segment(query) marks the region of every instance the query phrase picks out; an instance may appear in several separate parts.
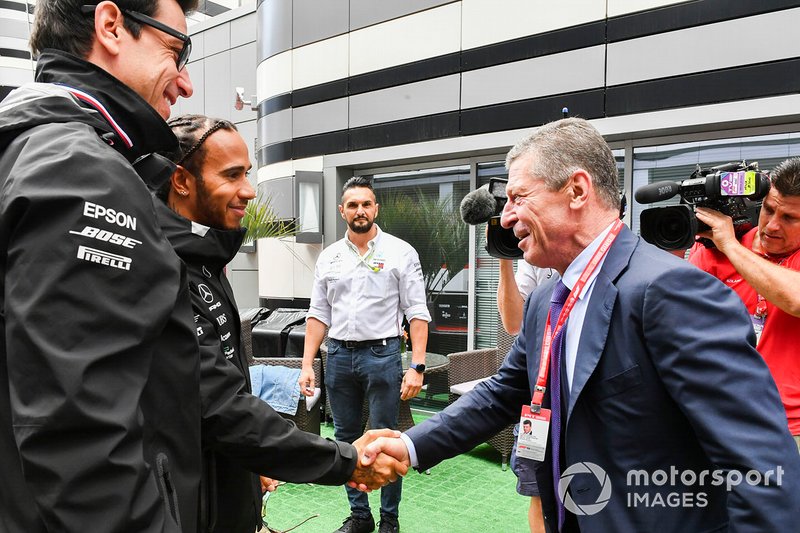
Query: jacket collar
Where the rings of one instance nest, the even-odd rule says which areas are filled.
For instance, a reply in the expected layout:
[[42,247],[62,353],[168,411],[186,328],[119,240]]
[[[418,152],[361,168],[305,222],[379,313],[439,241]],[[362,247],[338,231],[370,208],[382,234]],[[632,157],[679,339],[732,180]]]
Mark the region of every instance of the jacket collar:
[[36,81],[61,85],[66,89],[85,107],[97,111],[103,118],[113,132],[113,138],[103,137],[131,162],[146,154],[157,151],[174,151],[177,147],[177,139],[162,117],[141,97],[137,93],[100,67],[63,51],[47,49],[39,57],[36,70]]
[[611,319],[618,292],[615,282],[626,271],[639,239],[625,225],[612,245],[597,276],[586,314],[587,319],[583,325],[580,341],[580,356],[576,362],[566,419],[569,421],[577,400],[596,367],[604,350],[611,324]]
[[233,230],[221,230],[202,225],[185,218],[172,210],[160,198],[154,198],[159,223],[166,236],[181,259],[189,265],[201,265],[214,270],[218,272],[232,260],[241,247],[246,231],[245,229]]

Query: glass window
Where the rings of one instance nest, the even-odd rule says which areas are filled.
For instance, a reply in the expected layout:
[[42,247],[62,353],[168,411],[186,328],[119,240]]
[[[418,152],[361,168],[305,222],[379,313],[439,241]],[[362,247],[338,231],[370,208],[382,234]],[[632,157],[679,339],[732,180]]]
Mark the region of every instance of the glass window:
[[300,231],[305,232],[321,232],[320,213],[320,199],[321,195],[320,190],[322,185],[318,183],[298,182],[299,219]]
[[374,186],[380,207],[377,223],[384,230],[406,241],[414,247],[420,258],[432,321],[429,327],[428,351],[443,354],[464,350],[466,346],[467,318],[466,310],[467,298],[468,228],[460,218],[459,209],[460,202],[469,189],[469,165],[389,174],[374,175]]
[[[469,190],[470,166],[460,166],[373,175],[376,199],[380,206],[376,222],[381,229],[411,244],[419,255],[425,283],[429,310],[432,320],[429,324],[427,351],[442,354],[464,351],[467,345],[468,297],[468,227],[461,219],[459,210],[460,202]],[[414,405],[437,408],[445,407],[447,399],[446,375],[441,383],[429,383],[428,390],[416,399]]]
[[[476,242],[475,275],[475,324],[474,345],[475,349],[489,348],[497,346],[497,328],[501,327],[497,306],[497,287],[499,275],[499,264],[497,259],[490,256],[486,250],[486,223],[476,226],[475,236]],[[507,179],[507,172],[502,161],[477,164],[477,188],[487,184],[491,178],[498,178]]]

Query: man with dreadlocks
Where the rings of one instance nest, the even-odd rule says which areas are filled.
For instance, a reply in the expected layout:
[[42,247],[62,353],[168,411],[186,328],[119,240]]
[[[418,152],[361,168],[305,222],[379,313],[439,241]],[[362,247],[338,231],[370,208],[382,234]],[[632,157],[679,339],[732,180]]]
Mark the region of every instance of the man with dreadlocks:
[[[194,320],[200,349],[203,457],[202,496],[208,530],[223,533],[252,533],[260,523],[260,493],[257,472],[288,481],[338,485],[357,477],[368,477],[357,465],[358,451],[377,434],[394,434],[384,430],[350,445],[301,431],[257,397],[252,395],[246,356],[240,345],[240,322],[232,291],[223,270],[240,248],[245,232],[240,226],[247,203],[256,196],[247,176],[251,167],[245,142],[232,122],[198,115],[185,115],[168,122],[179,141],[179,149],[168,156],[178,165],[169,181],[157,193],[164,202],[156,202],[158,218],[166,236],[187,266],[194,313]],[[378,474],[373,483],[374,487],[390,478]],[[390,465],[400,464],[386,457]]]

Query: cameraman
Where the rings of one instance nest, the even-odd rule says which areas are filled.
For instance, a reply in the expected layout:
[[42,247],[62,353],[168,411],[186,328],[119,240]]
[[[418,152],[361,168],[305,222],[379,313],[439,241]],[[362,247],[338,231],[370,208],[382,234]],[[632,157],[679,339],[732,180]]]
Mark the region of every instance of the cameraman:
[[689,261],[722,281],[739,295],[750,312],[757,338],[757,348],[766,361],[776,382],[787,414],[790,430],[800,450],[800,357],[796,351],[800,340],[800,230],[800,157],[782,162],[771,174],[771,188],[762,205],[757,227],[745,234],[740,243],[736,238],[731,218],[712,209],[697,207],[696,214],[698,219],[709,226],[711,230],[698,234],[712,240],[717,249],[709,249],[696,242],[690,252]]

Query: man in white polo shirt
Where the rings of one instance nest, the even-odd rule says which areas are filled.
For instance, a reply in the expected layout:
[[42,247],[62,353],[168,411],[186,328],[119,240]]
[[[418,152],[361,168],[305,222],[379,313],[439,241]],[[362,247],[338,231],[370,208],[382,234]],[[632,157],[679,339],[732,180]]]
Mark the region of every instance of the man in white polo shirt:
[[[317,262],[305,337],[303,368],[299,380],[303,394],[312,394],[316,378],[311,365],[328,328],[329,337],[325,382],[334,420],[336,439],[351,443],[361,435],[362,404],[365,398],[369,401],[370,428],[395,428],[398,420],[399,401],[414,398],[422,388],[429,316],[424,283],[418,255],[411,245],[381,230],[374,222],[379,209],[370,179],[355,177],[345,183],[339,210],[348,227],[345,237],[323,250]],[[344,533],[369,533],[375,526],[366,494],[347,487],[351,513],[338,531]],[[382,488],[379,533],[399,532],[398,511],[401,494],[401,480]],[[412,364],[403,375],[400,353],[403,316],[409,321],[412,346]]]

